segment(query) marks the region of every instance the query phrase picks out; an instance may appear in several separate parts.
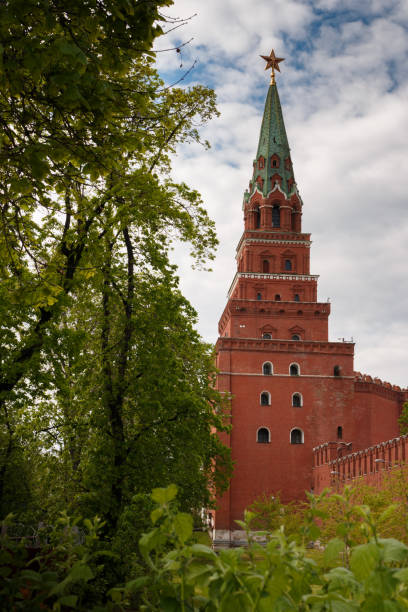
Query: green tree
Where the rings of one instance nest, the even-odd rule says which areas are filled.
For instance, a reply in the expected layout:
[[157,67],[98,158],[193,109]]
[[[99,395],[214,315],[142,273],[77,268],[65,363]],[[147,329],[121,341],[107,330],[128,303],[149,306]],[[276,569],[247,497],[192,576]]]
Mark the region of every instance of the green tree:
[[0,6],[0,118],[2,126],[0,156],[1,225],[0,242],[0,355],[0,396],[2,452],[0,470],[0,495],[3,513],[10,509],[11,482],[30,474],[26,497],[12,509],[21,511],[34,494],[30,509],[39,513],[66,505],[102,513],[112,530],[135,492],[148,491],[152,484],[178,480],[186,504],[192,509],[209,502],[208,483],[221,484],[224,476],[212,465],[216,456],[228,475],[230,461],[212,430],[222,426],[222,398],[212,388],[213,366],[209,348],[202,345],[193,329],[195,313],[178,292],[176,274],[168,259],[169,246],[175,237],[190,243],[198,266],[213,256],[216,239],[213,224],[203,209],[199,193],[170,179],[170,156],[181,142],[200,141],[198,128],[216,113],[214,92],[198,85],[190,89],[166,88],[154,69],[153,40],[162,33],[160,8],[170,4],[170,0],[75,0],[71,2],[10,0]]

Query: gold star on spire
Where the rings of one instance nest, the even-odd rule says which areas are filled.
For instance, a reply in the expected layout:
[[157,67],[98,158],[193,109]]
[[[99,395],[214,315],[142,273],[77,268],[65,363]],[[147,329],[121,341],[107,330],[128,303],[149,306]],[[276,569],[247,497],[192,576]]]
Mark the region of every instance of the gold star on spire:
[[271,68],[272,72],[271,73],[271,84],[275,84],[275,69],[280,72],[279,63],[285,59],[283,58],[279,58],[275,56],[275,53],[273,49],[272,50],[269,56],[265,56],[261,55],[260,57],[264,59],[267,63],[265,69],[266,70],[270,68]]

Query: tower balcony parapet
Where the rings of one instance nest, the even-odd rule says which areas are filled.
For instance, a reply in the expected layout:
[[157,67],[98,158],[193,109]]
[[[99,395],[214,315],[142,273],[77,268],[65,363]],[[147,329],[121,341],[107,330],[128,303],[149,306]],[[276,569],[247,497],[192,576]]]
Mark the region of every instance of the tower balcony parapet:
[[246,230],[241,237],[236,249],[238,253],[245,243],[257,243],[274,244],[297,245],[310,246],[313,242],[310,240],[311,234],[288,232],[274,230]]
[[225,314],[231,314],[233,315],[244,312],[251,313],[257,313],[261,312],[267,314],[281,313],[284,309],[285,315],[298,314],[300,308],[303,315],[316,314],[329,316],[331,308],[330,302],[287,301],[265,300],[260,300],[248,298],[233,298],[228,301],[221,317],[221,321]]
[[237,272],[235,275],[227,295],[231,297],[237,283],[240,278],[246,279],[267,280],[275,280],[296,281],[317,282],[319,275],[312,275],[289,273],[269,273],[247,272]]

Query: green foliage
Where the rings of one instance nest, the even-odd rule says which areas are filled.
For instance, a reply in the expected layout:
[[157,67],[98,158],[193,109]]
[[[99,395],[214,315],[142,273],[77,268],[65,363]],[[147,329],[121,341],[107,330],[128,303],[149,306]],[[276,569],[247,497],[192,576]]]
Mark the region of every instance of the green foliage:
[[250,523],[251,529],[258,530],[274,531],[282,527],[287,537],[295,539],[299,544],[302,535],[299,527],[303,520],[305,506],[305,502],[291,502],[287,504],[283,504],[280,499],[280,495],[278,494],[271,496],[265,494],[254,501],[249,508],[252,517]]
[[400,428],[400,432],[403,436],[404,435],[408,433],[408,402],[404,402],[401,413],[398,419],[398,421]]
[[[140,537],[139,547],[142,560],[125,583],[113,582],[104,590],[101,578],[109,553],[103,550],[98,534],[102,526],[99,522],[84,521],[86,536],[81,543],[66,516],[52,535],[50,544],[44,544],[33,553],[26,545],[3,537],[0,555],[0,570],[3,580],[0,592],[1,604],[5,609],[58,610],[72,607],[78,610],[141,610],[158,611],[199,610],[227,612],[234,610],[252,611],[338,611],[363,610],[404,611],[408,605],[408,546],[394,538],[378,537],[378,528],[368,507],[352,505],[349,492],[337,499],[345,511],[345,519],[337,526],[346,539],[334,538],[326,544],[323,564],[317,565],[309,556],[307,550],[286,536],[282,528],[273,531],[253,532],[250,528],[257,516],[250,510],[239,524],[247,533],[248,547],[244,549],[230,549],[214,552],[211,547],[198,542],[193,531],[193,516],[178,509],[176,485],[172,485],[154,489],[150,497],[152,527]],[[319,502],[310,498],[306,511],[305,523],[314,522],[319,536],[319,525],[315,522],[322,517]],[[360,527],[363,540],[355,545],[346,532]]]
[[102,569],[101,560],[111,555],[110,551],[100,549],[99,533],[103,525],[97,520],[72,521],[64,514],[58,521],[52,531],[43,530],[34,542],[27,540],[17,540],[7,536],[7,530],[13,530],[13,522],[11,516],[2,524],[2,535],[0,539],[0,574],[2,578],[0,589],[0,608],[6,610],[28,609],[34,611],[71,609],[86,610],[93,609],[92,602],[95,596],[90,586]]
[[[152,493],[158,507],[152,513],[154,528],[141,538],[140,547],[148,568],[144,575],[127,583],[124,588],[111,591],[111,597],[125,607],[138,600],[140,610],[212,610],[216,611],[245,610],[257,611],[270,610],[333,610],[337,611],[362,610],[405,610],[408,604],[408,546],[394,539],[382,539],[377,537],[377,529],[368,507],[351,505],[349,494],[339,500],[346,512],[345,521],[339,525],[339,531],[344,534],[354,525],[356,515],[361,519],[358,523],[365,535],[363,544],[355,545],[346,537],[348,544],[337,538],[329,542],[325,552],[329,562],[337,557],[338,564],[327,572],[308,558],[304,548],[289,540],[282,529],[272,532],[262,532],[266,544],[260,545],[253,537],[250,526],[257,517],[251,512],[247,512],[245,521],[239,523],[248,535],[248,548],[223,550],[216,554],[211,548],[193,543],[191,539],[191,524],[184,513],[178,513],[173,501],[176,489],[170,488]],[[308,508],[310,518],[319,516],[316,504],[310,503]],[[349,557],[344,556],[345,545],[348,549]],[[350,568],[341,565],[348,563],[350,557]]]

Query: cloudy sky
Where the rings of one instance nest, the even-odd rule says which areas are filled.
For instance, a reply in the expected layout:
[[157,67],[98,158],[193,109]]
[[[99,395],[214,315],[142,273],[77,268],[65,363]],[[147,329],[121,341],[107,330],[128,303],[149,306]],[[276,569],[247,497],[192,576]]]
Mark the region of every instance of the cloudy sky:
[[195,145],[181,149],[174,161],[174,177],[201,191],[208,212],[216,222],[220,244],[212,273],[193,271],[186,252],[177,248],[175,256],[180,267],[181,289],[198,311],[200,332],[206,341],[216,341],[218,320],[226,303],[226,294],[235,272],[235,249],[243,229],[242,198],[252,171],[269,79],[259,54],[268,55],[273,47],[277,56],[286,57],[277,80],[298,188],[303,200],[303,231],[312,233],[311,274],[319,274],[319,301],[331,300],[330,339],[352,339],[356,342],[355,369],[402,386],[408,386],[408,70],[408,0],[175,0],[175,5],[165,13],[184,18],[197,14],[184,26],[157,41],[158,49],[194,39],[182,49],[182,69],[176,52],[158,53],[160,72],[167,82],[177,79],[196,61],[196,67],[182,84],[201,83],[215,88],[221,113],[202,133],[213,145],[209,152]]

